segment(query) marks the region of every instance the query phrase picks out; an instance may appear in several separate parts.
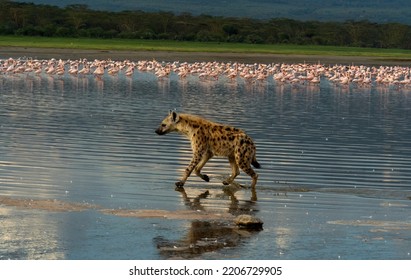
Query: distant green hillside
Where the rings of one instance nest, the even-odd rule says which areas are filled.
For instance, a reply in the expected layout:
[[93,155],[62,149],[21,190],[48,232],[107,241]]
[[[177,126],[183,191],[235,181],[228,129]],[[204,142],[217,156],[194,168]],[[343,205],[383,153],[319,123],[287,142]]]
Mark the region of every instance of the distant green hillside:
[[179,14],[187,12],[195,15],[204,14],[216,16],[233,17],[245,17],[258,19],[281,18],[287,18],[299,20],[337,21],[356,20],[366,20],[379,23],[396,22],[411,25],[411,0],[233,0],[174,0],[170,1],[158,0],[29,0],[15,2],[31,2],[37,4],[48,4],[63,7],[73,4],[83,4],[94,10],[123,11],[124,10],[140,10],[149,12],[158,11],[168,11]]
[[411,49],[411,25],[399,23],[377,23],[366,20],[341,21],[306,21],[283,18],[261,19],[238,17],[203,15],[194,15],[186,13],[160,12],[149,12],[140,10],[115,12],[104,10],[96,10],[84,5],[72,5],[61,7],[50,5],[16,2],[8,0],[0,0],[0,35],[6,35],[77,38],[134,39],[234,43],[261,44],[287,44],[361,47]]

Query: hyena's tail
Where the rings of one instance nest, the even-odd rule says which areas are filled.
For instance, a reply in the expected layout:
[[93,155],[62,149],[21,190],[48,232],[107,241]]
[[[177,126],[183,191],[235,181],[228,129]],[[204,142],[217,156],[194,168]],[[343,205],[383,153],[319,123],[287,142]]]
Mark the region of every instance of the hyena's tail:
[[258,162],[255,156],[254,157],[251,163],[255,168],[261,168],[261,166]]

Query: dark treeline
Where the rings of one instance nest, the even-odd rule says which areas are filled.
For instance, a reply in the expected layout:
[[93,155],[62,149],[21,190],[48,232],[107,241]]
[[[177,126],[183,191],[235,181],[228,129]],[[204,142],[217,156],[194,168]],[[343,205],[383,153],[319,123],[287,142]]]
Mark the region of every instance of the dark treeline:
[[246,18],[238,18],[218,17],[205,15],[195,16],[188,13],[183,13],[178,15],[168,12],[159,12],[151,13],[140,11],[111,12],[90,10],[87,5],[71,5],[64,8],[47,5],[37,5],[30,3],[18,3],[7,0],[0,0],[0,35],[14,35],[62,37],[117,38],[197,41],[210,42],[228,42],[277,44],[282,43],[308,45],[323,45],[344,46],[411,49],[411,26],[397,23],[388,23],[380,24],[364,21],[328,22],[309,21],[305,22],[288,19],[281,19],[261,20]]

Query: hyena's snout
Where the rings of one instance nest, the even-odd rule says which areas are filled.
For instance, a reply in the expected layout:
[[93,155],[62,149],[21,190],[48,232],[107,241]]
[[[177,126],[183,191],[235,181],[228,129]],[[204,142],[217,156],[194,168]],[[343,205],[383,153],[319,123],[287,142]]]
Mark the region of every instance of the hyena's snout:
[[155,132],[156,133],[159,135],[162,135],[166,133],[160,128],[162,127],[160,127],[156,129]]
[[162,135],[178,130],[177,127],[179,121],[179,117],[176,112],[170,111],[169,115],[162,121],[160,125],[155,131],[158,135]]
[[155,131],[158,135],[163,135],[169,132],[166,125],[163,124],[159,126]]

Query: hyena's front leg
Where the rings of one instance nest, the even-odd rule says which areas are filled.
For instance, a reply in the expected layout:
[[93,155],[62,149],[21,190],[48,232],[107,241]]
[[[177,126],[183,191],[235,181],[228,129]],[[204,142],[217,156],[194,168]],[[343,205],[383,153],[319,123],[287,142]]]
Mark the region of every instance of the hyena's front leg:
[[194,169],[200,162],[202,158],[202,151],[196,151],[194,152],[193,153],[193,157],[190,163],[187,168],[186,168],[183,176],[181,180],[175,183],[176,187],[179,188],[183,187],[186,181]]
[[202,174],[201,171],[204,166],[213,155],[214,154],[210,151],[206,151],[208,152],[204,153],[200,161],[197,166],[196,166],[194,170],[195,170],[196,175],[198,176],[202,179],[207,182],[209,182],[209,176],[205,174]]

